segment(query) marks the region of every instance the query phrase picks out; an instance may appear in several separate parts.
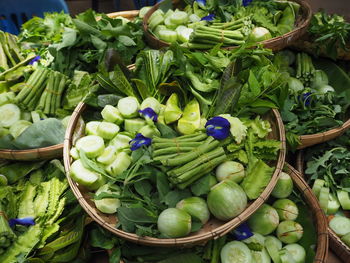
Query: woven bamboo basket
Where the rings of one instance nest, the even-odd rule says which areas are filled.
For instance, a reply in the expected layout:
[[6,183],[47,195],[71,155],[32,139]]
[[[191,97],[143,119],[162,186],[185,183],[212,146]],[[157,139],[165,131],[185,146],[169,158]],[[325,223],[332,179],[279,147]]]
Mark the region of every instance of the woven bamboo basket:
[[126,240],[144,245],[163,246],[190,246],[200,244],[212,239],[217,238],[232,230],[254,213],[268,198],[276,183],[279,175],[284,165],[286,151],[284,127],[278,111],[274,110],[266,117],[272,124],[272,131],[269,136],[277,140],[281,141],[282,145],[277,161],[271,164],[276,167],[274,173],[270,182],[259,198],[249,204],[244,212],[229,222],[223,222],[212,218],[201,230],[183,238],[171,239],[162,239],[150,237],[140,237],[133,233],[125,232],[119,229],[115,228],[118,218],[114,215],[110,215],[104,214],[98,211],[95,206],[88,191],[83,187],[74,182],[69,175],[70,167],[72,160],[70,156],[70,150],[76,139],[71,136],[75,133],[75,128],[79,118],[86,108],[85,103],[80,103],[76,108],[73,113],[67,128],[64,144],[64,163],[68,181],[73,192],[81,205],[90,216],[105,229]]
[[[258,43],[261,44],[266,48],[271,49],[275,51],[281,50],[288,46],[292,44],[302,36],[306,33],[308,25],[309,25],[312,15],[311,7],[306,1],[302,0],[291,0],[298,3],[301,5],[300,11],[301,13],[297,19],[295,26],[295,29],[281,36],[280,36],[264,41]],[[170,46],[170,44],[157,38],[152,34],[150,32],[148,28],[148,21],[151,15],[159,8],[160,2],[152,7],[144,17],[143,20],[143,28],[145,37],[148,43],[151,47],[156,49],[160,49],[164,47]],[[225,49],[232,49],[239,48],[239,46],[234,46],[230,47],[225,47]],[[178,2],[177,0],[173,2]]]
[[[331,228],[328,228],[329,238],[329,243],[330,247],[335,254],[341,259],[345,262],[349,262],[350,254],[350,248],[345,244],[341,241],[341,240],[334,232]],[[304,177],[305,161],[304,163],[303,151],[299,151],[296,160],[296,167],[297,169],[300,173],[302,177]]]
[[331,129],[325,132],[315,134],[307,135],[303,135],[299,137],[301,144],[296,148],[298,149],[302,149],[318,144],[334,139],[342,135],[346,130],[350,128],[350,120],[349,118],[342,126]]
[[[47,147],[40,148],[36,149],[20,150],[16,150],[0,149],[0,159],[23,161],[48,160],[47,159],[61,158],[63,155],[63,143]],[[131,10],[129,11],[116,12],[112,13],[106,15],[110,17],[114,18],[118,16],[122,16],[123,17],[131,20],[137,16],[140,10]]]

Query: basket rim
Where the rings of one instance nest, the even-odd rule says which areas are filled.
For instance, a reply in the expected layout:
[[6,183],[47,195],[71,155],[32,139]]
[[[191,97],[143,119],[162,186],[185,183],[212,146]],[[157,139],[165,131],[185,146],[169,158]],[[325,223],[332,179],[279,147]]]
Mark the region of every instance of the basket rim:
[[69,175],[70,166],[72,159],[69,154],[72,142],[71,141],[75,128],[81,113],[87,106],[85,103],[81,102],[76,108],[73,113],[67,128],[64,143],[64,152],[63,156],[66,175],[70,186],[74,194],[85,211],[98,223],[103,227],[114,234],[126,239],[132,242],[146,245],[165,246],[183,246],[200,243],[207,240],[217,238],[229,232],[243,222],[261,206],[269,196],[272,191],[274,186],[277,182],[278,176],[282,170],[284,165],[286,150],[284,131],[284,127],[280,116],[278,110],[272,110],[273,117],[276,121],[276,124],[278,131],[279,140],[282,144],[278,159],[276,163],[274,172],[268,186],[264,190],[262,194],[243,211],[240,215],[216,228],[214,230],[203,233],[196,236],[190,236],[179,238],[167,239],[163,239],[152,237],[142,237],[138,236],[134,233],[129,233],[116,228],[105,221],[94,211],[92,211],[93,207],[86,201],[79,188],[77,183],[75,183]]
[[315,257],[314,262],[326,262],[328,253],[328,247],[329,243],[328,234],[328,222],[326,217],[310,187],[307,183],[303,178],[302,174],[288,163],[285,164],[288,170],[287,174],[291,175],[293,181],[296,186],[302,194],[305,200],[308,205],[312,210],[312,216],[315,220],[317,224],[317,248]]
[[[260,45],[267,45],[275,43],[281,41],[285,39],[289,39],[293,37],[298,33],[306,29],[310,23],[312,16],[312,12],[310,4],[306,1],[302,0],[288,0],[291,1],[298,2],[302,8],[306,10],[305,14],[301,14],[301,23],[291,31],[279,36],[274,37],[274,38],[263,41],[257,43],[253,47]],[[160,47],[170,46],[170,43],[164,41],[157,38],[149,32],[148,25],[148,20],[153,13],[158,9],[160,4],[164,1],[160,1],[155,5],[147,12],[143,18],[142,27],[147,40],[148,37],[154,41],[158,42]],[[231,49],[238,48],[241,46],[227,46],[222,49]]]
[[[330,239],[334,242],[330,242],[330,245],[332,249],[339,249],[343,251],[342,252],[347,254],[347,256],[350,256],[350,247],[349,247],[342,241],[341,240],[329,226],[328,221],[327,222],[327,227]],[[305,178],[304,170],[305,166],[305,162],[303,156],[303,150],[302,150],[298,152],[296,162],[296,167],[302,178]],[[334,248],[331,246],[336,245],[336,247]]]
[[[346,120],[341,126],[335,127],[326,131],[318,133],[305,135],[300,135],[299,138],[300,139],[302,143],[297,147],[298,150],[302,149],[331,140],[341,135],[347,130],[350,128],[350,119]],[[316,140],[316,142],[312,143],[308,142],[311,140]]]

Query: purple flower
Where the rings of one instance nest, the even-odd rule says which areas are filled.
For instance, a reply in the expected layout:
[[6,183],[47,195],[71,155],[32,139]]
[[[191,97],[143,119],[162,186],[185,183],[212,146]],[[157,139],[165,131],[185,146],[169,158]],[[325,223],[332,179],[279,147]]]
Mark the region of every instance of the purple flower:
[[195,0],[199,5],[204,6],[206,5],[206,0]]
[[149,118],[151,119],[155,122],[157,122],[158,117],[157,115],[152,108],[148,107],[142,110],[139,110],[139,114],[140,112],[142,116],[143,115],[145,118]]
[[210,21],[214,20],[215,16],[214,14],[210,14],[206,16],[201,18],[201,21],[204,21],[202,20],[206,21]]
[[9,222],[10,227],[14,227],[16,225],[21,225],[26,226],[35,225],[35,222],[33,217],[25,217],[27,218],[22,218],[10,219]]
[[151,145],[152,141],[152,139],[144,136],[140,133],[138,133],[134,139],[129,142],[129,143],[131,147],[129,148],[133,151],[137,150],[138,149],[143,145],[147,146]]
[[242,0],[242,5],[246,7],[247,6],[253,1],[251,0]]
[[237,227],[237,228],[232,231],[232,233],[238,241],[241,241],[246,239],[254,235],[251,230],[247,223],[242,223],[242,224]]
[[230,124],[228,120],[222,117],[213,117],[205,124],[206,132],[208,136],[211,136],[218,140],[222,140],[228,137],[230,133]]
[[27,64],[32,65],[33,65],[33,64],[41,59],[41,58],[39,55],[35,57]]
[[300,96],[299,95],[299,100],[303,101],[302,102],[305,106],[309,106],[311,102],[311,97],[312,93],[310,92],[306,92],[308,93],[305,93]]

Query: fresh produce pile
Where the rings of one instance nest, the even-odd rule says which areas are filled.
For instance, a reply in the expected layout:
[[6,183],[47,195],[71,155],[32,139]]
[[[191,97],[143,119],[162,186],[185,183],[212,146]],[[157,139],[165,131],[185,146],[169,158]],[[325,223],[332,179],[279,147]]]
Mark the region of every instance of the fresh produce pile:
[[312,189],[316,196],[318,197],[321,207],[328,216],[329,220],[329,225],[336,235],[340,237],[344,243],[350,247],[350,219],[348,213],[350,209],[349,182],[348,172],[350,156],[349,151],[350,147],[349,138],[350,135],[348,131],[347,133],[337,139],[308,149],[305,153],[306,168],[305,173],[309,182],[313,185]]
[[179,261],[183,262],[222,263],[228,263],[242,262],[246,263],[257,262],[296,262],[300,263],[305,262],[313,262],[314,258],[314,252],[312,248],[316,243],[316,234],[311,214],[304,201],[299,195],[299,191],[295,188],[293,193],[293,182],[290,176],[286,173],[282,173],[269,201],[259,209],[251,218],[229,234],[216,240],[210,241],[204,246],[198,246],[184,249],[143,247],[138,245],[126,242],[110,236],[101,229],[95,228],[91,230],[92,246],[106,248],[114,247],[113,255],[118,255],[125,263],[138,262],[172,262]]
[[266,139],[271,130],[269,122],[262,120],[259,116],[254,119],[240,119],[227,114],[213,117],[207,121],[201,118],[200,106],[196,99],[191,100],[182,111],[176,93],[173,93],[163,105],[153,97],[148,97],[140,104],[135,97],[126,97],[119,100],[116,107],[109,105],[105,106],[101,113],[103,119],[91,121],[86,124],[86,136],[79,139],[71,150],[71,155],[75,160],[71,166],[70,175],[75,181],[91,190],[96,191],[94,197],[96,208],[106,214],[117,214],[120,228],[125,231],[145,235],[166,238],[182,237],[197,231],[208,222],[211,215],[223,221],[228,221],[239,215],[247,207],[247,201],[257,199],[268,184],[275,169],[265,162],[277,159],[277,154],[281,146],[279,141]]
[[84,230],[85,217],[73,194],[70,189],[64,174],[64,168],[59,160],[53,160],[48,162],[18,163],[5,163],[0,166],[1,179],[0,190],[0,261],[8,263],[13,262],[25,262],[28,257],[32,260],[40,260],[40,262],[72,262],[76,257],[81,244]]
[[149,18],[148,23],[149,31],[161,40],[170,43],[184,43],[181,45],[195,49],[208,49],[220,43],[224,46],[238,46],[242,45],[246,42],[254,43],[270,39],[287,33],[293,30],[300,11],[300,5],[292,1],[241,1],[243,2],[229,0],[223,1],[201,1],[184,1],[192,3],[184,7],[183,11],[162,8],[163,3]]

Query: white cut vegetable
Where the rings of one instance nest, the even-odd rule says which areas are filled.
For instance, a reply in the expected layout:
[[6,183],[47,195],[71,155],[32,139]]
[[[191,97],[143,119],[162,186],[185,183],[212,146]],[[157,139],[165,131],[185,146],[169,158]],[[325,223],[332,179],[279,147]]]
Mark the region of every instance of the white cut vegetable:
[[305,250],[301,245],[297,244],[287,244],[283,249],[287,250],[291,255],[295,261],[297,263],[303,263],[305,262],[306,254]]
[[329,196],[327,211],[328,216],[329,215],[337,213],[338,209],[339,211],[340,205],[340,204],[338,200],[334,195],[330,193]]
[[100,187],[99,183],[101,175],[98,174],[85,168],[82,163],[81,160],[77,160],[72,163],[70,172],[70,176],[78,183],[82,185],[87,187],[92,190],[96,189]]
[[117,153],[116,147],[110,145],[106,147],[103,153],[99,156],[98,156],[96,160],[100,163],[105,164],[103,165],[108,165],[110,164],[116,159]]
[[39,122],[41,119],[40,114],[36,111],[32,111],[31,114],[31,118],[33,123]]
[[267,29],[263,27],[255,27],[252,31],[249,37],[250,40],[254,42],[258,42],[270,39],[272,38],[272,36],[268,29]]
[[153,29],[157,26],[163,23],[164,21],[164,12],[162,10],[158,9],[150,16],[149,21],[149,26],[152,30]]
[[127,97],[119,100],[118,105],[117,107],[119,111],[124,118],[130,118],[137,117],[139,113],[138,112],[139,108],[140,110],[140,105],[136,98],[134,97]]
[[146,126],[146,121],[140,118],[137,118],[133,119],[126,119],[124,122],[124,129],[129,132],[132,133],[138,133],[138,132],[142,127]]
[[129,136],[124,134],[118,133],[109,143],[109,145],[111,145],[115,147],[118,150],[126,148],[129,148],[129,142],[133,139]]
[[159,131],[156,127],[148,125],[147,125],[143,127],[139,130],[139,133],[143,134],[142,135],[146,137],[151,138],[155,136],[161,136],[160,132]]
[[112,176],[117,176],[124,172],[130,165],[131,163],[131,158],[128,154],[124,152],[119,152],[121,153],[118,153],[115,160],[111,164],[106,167],[106,171]]
[[86,124],[85,131],[87,135],[98,135],[97,130],[97,129],[101,122],[99,121],[91,121]]
[[145,6],[141,8],[139,12],[139,17],[142,18],[146,15],[146,13],[153,7],[151,6]]
[[6,104],[1,106],[0,107],[0,117],[1,115],[0,122],[0,126],[7,128],[11,126],[16,122],[20,120],[21,112],[18,106],[14,104]]
[[[166,29],[170,30],[174,30],[176,29],[178,25],[171,22],[170,16],[164,19],[164,23],[166,27]],[[159,35],[159,30],[158,33]]]
[[84,151],[88,158],[94,158],[102,154],[105,148],[104,141],[101,137],[94,135],[89,135],[79,139],[76,143],[76,147],[79,152]]
[[220,253],[221,263],[251,263],[253,259],[252,254],[247,245],[242,242],[238,241],[232,241],[226,244],[225,244]]
[[252,236],[248,238],[243,240],[243,241],[251,250],[256,251],[261,251],[265,246],[265,237],[259,233],[253,232],[253,236]]
[[160,113],[161,105],[159,101],[153,97],[147,97],[141,104],[140,109],[142,110],[146,108],[152,108],[155,113],[158,114]]
[[193,23],[201,21],[201,19],[198,15],[194,14],[192,14],[189,16],[189,20]]
[[180,42],[184,43],[189,42],[190,36],[193,32],[194,30],[192,28],[188,28],[182,25],[181,25],[176,28],[177,38]]
[[350,202],[349,193],[345,191],[341,190],[337,190],[337,196],[340,203],[340,204],[344,210],[349,210],[350,208]]
[[188,22],[189,18],[187,13],[183,11],[175,11],[170,17],[170,19],[171,23],[179,25],[184,24],[186,24]]
[[177,40],[177,33],[175,31],[171,30],[160,30],[158,34],[160,39],[166,42],[173,43],[175,43]]
[[320,206],[325,213],[327,213],[328,204],[330,189],[327,187],[322,187],[320,191],[319,198],[318,197],[320,205]]
[[97,128],[97,135],[107,140],[111,140],[112,139],[116,136],[120,129],[119,126],[113,123],[107,122],[101,122]]
[[335,217],[331,219],[329,223],[329,227],[339,236],[341,237],[347,234],[348,233],[350,233],[350,219],[343,216],[335,216]]
[[0,96],[0,106],[11,103],[14,101],[15,97],[15,93],[13,92],[7,92],[5,93],[1,93]]
[[324,186],[325,182],[324,180],[320,179],[316,179],[314,182],[312,189],[312,190],[316,197],[318,197],[320,193],[322,187]]
[[266,249],[265,248],[260,251],[251,251],[254,261],[252,262],[257,263],[271,263],[271,259]]
[[[104,198],[102,199],[97,200],[95,199],[94,201],[96,208],[100,211],[104,213],[111,214],[113,214],[117,212],[117,208],[119,208],[121,204],[120,200],[117,198]],[[105,184],[98,189],[95,194],[97,196],[102,193],[113,194],[121,194],[118,192],[114,192],[109,189],[109,185],[107,184]]]
[[267,236],[265,239],[265,247],[273,262],[274,263],[281,263],[281,259],[279,253],[279,251],[282,247],[282,242],[275,237],[273,236]]
[[280,259],[281,259],[281,263],[296,263],[296,262],[292,256],[289,252],[288,250],[283,249],[279,251]]
[[70,155],[74,160],[78,160],[80,158],[78,150],[77,151],[76,147],[72,147],[70,151]]
[[117,108],[110,105],[106,105],[102,111],[101,110],[101,114],[103,118],[103,119],[109,122],[115,123],[119,125],[123,122],[123,118],[121,114]]

